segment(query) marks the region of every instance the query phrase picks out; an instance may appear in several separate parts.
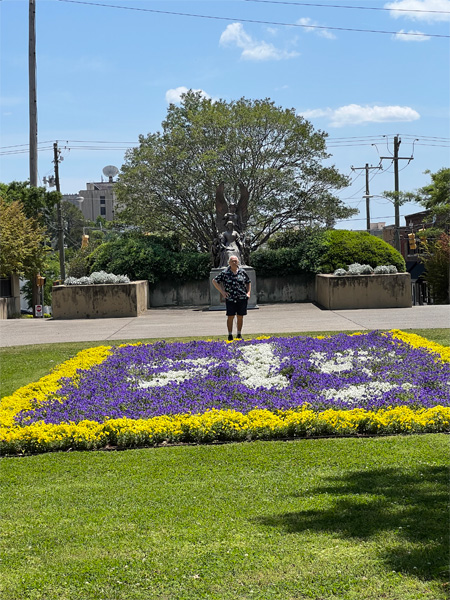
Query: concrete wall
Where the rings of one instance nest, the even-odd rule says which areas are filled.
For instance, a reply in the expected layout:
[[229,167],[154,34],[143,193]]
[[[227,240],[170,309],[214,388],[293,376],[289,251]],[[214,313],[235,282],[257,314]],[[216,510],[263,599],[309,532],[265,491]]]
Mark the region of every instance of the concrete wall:
[[316,275],[316,302],[324,308],[333,310],[342,309],[387,308],[403,308],[412,306],[411,283],[410,273],[401,273],[397,274],[348,276]]
[[315,279],[314,275],[308,275],[295,275],[279,277],[257,277],[258,293],[258,302],[267,304],[276,303],[290,303],[313,302],[315,298]]
[[151,284],[149,292],[149,308],[153,308],[167,306],[199,306],[208,305],[210,301],[209,292],[209,283],[207,279],[193,282],[178,283],[171,281],[163,281],[156,284]]
[[[256,273],[256,284],[252,282],[252,291],[257,290],[256,296],[251,298],[250,304],[263,303],[269,304],[271,303],[310,302],[314,301],[314,276],[300,275],[270,278],[260,277]],[[165,281],[150,286],[149,297],[149,308],[168,306],[211,306],[210,287],[210,281],[205,280],[194,282],[180,283]],[[217,294],[217,298],[213,297],[213,306],[219,303],[219,293],[211,286],[213,293]]]
[[61,286],[54,286],[52,292],[52,305],[53,319],[74,319],[120,317],[137,317],[147,309],[148,301],[148,281],[137,281],[132,283],[116,284],[108,284]]

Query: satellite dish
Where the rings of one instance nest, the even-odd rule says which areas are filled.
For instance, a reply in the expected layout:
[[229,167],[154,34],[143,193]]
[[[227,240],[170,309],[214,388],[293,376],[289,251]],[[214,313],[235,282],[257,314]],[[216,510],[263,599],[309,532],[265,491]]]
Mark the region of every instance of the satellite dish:
[[115,166],[112,165],[108,165],[103,168],[103,173],[109,180],[109,182],[112,182],[114,176],[115,176],[119,173],[119,169]]

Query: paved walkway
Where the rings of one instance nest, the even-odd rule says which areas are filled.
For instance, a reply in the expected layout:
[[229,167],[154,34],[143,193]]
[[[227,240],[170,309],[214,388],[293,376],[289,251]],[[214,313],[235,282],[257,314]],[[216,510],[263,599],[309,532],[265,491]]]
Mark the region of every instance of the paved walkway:
[[[22,319],[0,320],[0,346],[4,347],[61,342],[129,340],[133,339],[182,337],[187,336],[211,337],[226,336],[226,319],[223,311],[210,311],[200,307],[182,308],[150,309],[138,318],[124,318],[84,320]],[[397,328],[401,329],[422,328],[450,328],[450,307],[446,305],[434,306],[415,306],[411,308],[343,310],[322,310],[312,303],[291,304],[261,305],[258,310],[250,310],[244,320],[243,334],[266,334],[315,331],[332,331],[343,330],[350,331]]]

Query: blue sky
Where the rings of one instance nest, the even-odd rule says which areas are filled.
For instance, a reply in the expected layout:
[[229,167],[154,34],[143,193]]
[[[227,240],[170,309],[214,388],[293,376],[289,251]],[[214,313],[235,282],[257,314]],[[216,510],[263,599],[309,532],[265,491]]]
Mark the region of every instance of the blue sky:
[[[60,166],[61,192],[76,193],[88,182],[101,180],[104,165],[123,165],[125,149],[136,144],[139,135],[159,130],[170,102],[177,102],[182,91],[193,88],[214,99],[269,98],[282,108],[292,108],[312,121],[315,128],[327,131],[331,161],[341,172],[352,177],[352,185],[338,193],[347,205],[359,208],[361,213],[337,226],[352,229],[365,229],[365,171],[352,171],[351,167],[378,166],[381,158],[392,156],[394,135],[401,136],[400,156],[414,159],[400,161],[400,190],[412,191],[430,182],[425,170],[435,171],[449,165],[450,147],[449,110],[449,72],[450,0],[322,0],[312,1],[197,0],[36,0],[37,70],[39,181],[53,173],[53,142],[58,140],[64,159]],[[29,178],[28,139],[28,0],[0,0],[1,50],[0,76],[1,160],[0,181],[25,180]],[[394,207],[380,194],[395,187],[392,160],[383,159],[383,170],[370,170],[371,220],[394,223]],[[401,207],[401,225],[404,216],[421,208],[409,203]]]

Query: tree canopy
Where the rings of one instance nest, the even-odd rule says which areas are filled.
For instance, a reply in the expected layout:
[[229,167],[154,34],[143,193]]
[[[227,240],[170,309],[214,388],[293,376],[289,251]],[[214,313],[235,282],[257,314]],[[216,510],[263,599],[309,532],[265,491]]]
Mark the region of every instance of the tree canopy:
[[240,182],[246,186],[250,195],[246,243],[249,251],[254,251],[277,231],[305,224],[332,226],[336,220],[354,214],[354,209],[345,207],[333,193],[349,184],[347,178],[339,173],[335,167],[321,164],[330,157],[326,150],[326,133],[315,130],[310,122],[295,114],[295,110],[278,108],[270,100],[213,101],[191,91],[184,95],[179,106],[171,104],[160,132],[139,136],[139,147],[127,150],[117,186],[118,199],[123,209],[119,216],[126,223],[135,225],[149,232],[178,232],[185,245],[200,251],[209,251],[217,233],[215,221],[215,191],[218,184],[224,181],[227,200],[237,202]]
[[45,260],[44,233],[44,227],[35,219],[27,217],[20,201],[7,202],[0,195],[0,239],[1,243],[0,266],[0,276],[8,276],[14,273],[27,274],[38,272],[43,266]]

